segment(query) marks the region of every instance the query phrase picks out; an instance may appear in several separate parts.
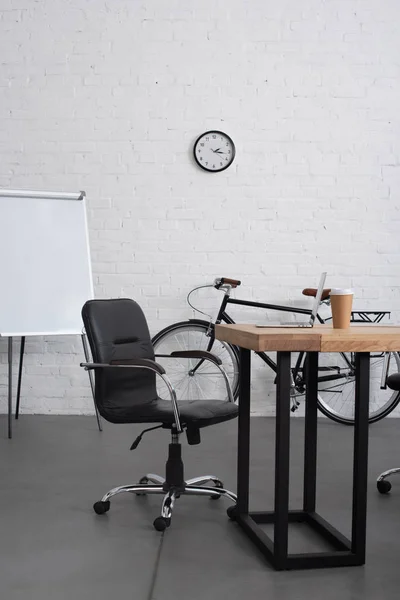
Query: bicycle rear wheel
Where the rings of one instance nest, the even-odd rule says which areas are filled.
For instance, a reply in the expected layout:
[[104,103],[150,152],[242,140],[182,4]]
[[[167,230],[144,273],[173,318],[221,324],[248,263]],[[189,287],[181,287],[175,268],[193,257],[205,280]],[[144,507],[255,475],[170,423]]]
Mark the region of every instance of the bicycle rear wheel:
[[[152,342],[156,354],[170,354],[174,351],[197,350],[208,350],[222,360],[222,366],[227,374],[235,400],[237,399],[239,391],[239,354],[237,348],[225,342],[220,341],[213,338],[213,330],[206,321],[189,321],[172,324],[154,336]],[[157,362],[163,365],[176,391],[178,400],[209,400],[228,400],[227,392],[224,378],[218,368],[209,361],[202,361],[198,359],[184,359],[156,358]],[[157,393],[162,398],[169,398],[168,390],[163,382],[157,377]]]
[[[355,403],[355,390],[354,357],[348,353],[321,353],[319,357],[318,407],[325,416],[339,423],[350,425],[354,425]],[[400,400],[400,392],[380,388],[382,373],[384,365],[384,353],[371,353],[370,366],[370,389],[369,422],[374,423],[388,415],[396,407]],[[400,372],[400,355],[396,352],[392,352],[390,358],[389,375]]]

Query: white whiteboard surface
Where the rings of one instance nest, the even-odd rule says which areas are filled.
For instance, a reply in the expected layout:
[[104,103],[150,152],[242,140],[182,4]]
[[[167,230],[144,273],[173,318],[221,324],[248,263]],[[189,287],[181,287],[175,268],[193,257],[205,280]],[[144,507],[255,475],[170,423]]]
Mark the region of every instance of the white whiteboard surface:
[[64,194],[60,193],[8,190],[0,190],[0,336],[7,336],[78,334],[82,332],[81,308],[86,301],[93,298],[93,288],[87,224],[85,194],[80,192]]

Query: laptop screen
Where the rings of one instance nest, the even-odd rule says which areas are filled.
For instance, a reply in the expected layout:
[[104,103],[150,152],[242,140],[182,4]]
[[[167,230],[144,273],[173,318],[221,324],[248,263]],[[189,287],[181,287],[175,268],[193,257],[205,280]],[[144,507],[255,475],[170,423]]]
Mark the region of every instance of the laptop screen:
[[327,272],[323,272],[321,275],[317,292],[315,297],[311,315],[310,318],[310,322],[313,326],[317,314],[324,287],[327,274]]

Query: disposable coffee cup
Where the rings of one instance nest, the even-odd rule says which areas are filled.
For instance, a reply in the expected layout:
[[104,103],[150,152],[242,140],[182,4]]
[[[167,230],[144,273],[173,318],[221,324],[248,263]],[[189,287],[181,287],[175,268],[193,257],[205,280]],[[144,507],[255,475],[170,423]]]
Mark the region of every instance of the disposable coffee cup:
[[346,329],[350,326],[353,298],[354,293],[352,289],[333,288],[330,292],[331,310],[332,310],[333,328],[342,329]]

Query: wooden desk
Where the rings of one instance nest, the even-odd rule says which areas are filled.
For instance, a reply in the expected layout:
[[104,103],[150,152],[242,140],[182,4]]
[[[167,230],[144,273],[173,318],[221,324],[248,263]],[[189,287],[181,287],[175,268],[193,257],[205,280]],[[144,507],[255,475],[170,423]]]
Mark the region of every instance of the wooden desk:
[[[323,325],[312,328],[258,328],[253,325],[216,325],[215,337],[240,347],[240,377],[238,451],[238,500],[235,518],[250,539],[255,543],[276,569],[312,568],[361,565],[365,563],[367,488],[368,448],[369,384],[369,352],[400,350],[400,327],[367,325],[352,326],[347,330],[334,330],[331,325]],[[355,411],[353,472],[352,535],[350,541],[316,512],[317,438],[318,352],[347,352],[356,353]],[[249,468],[251,351],[277,351],[276,435],[275,456],[275,502],[274,511],[264,512],[249,512]],[[290,393],[291,351],[307,353],[304,473],[303,508],[289,512]],[[288,554],[288,529],[291,522],[304,522],[333,546],[331,552]],[[273,542],[258,525],[272,522],[274,526]]]

